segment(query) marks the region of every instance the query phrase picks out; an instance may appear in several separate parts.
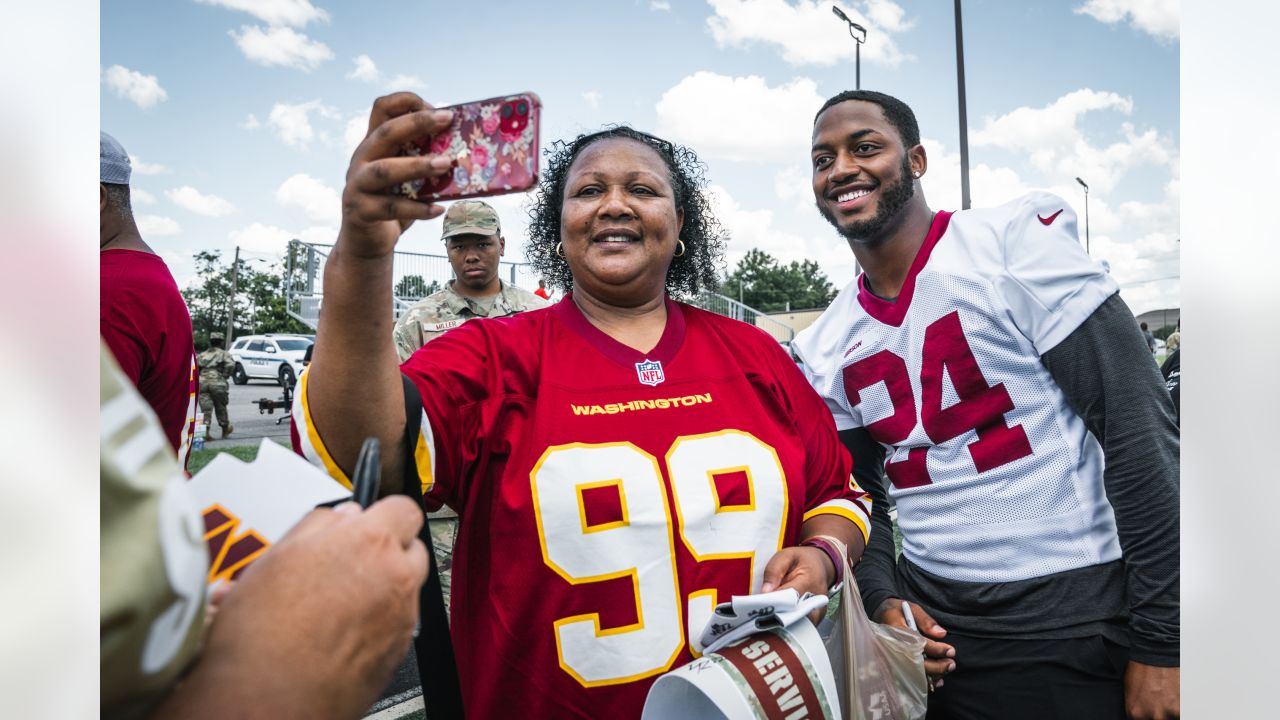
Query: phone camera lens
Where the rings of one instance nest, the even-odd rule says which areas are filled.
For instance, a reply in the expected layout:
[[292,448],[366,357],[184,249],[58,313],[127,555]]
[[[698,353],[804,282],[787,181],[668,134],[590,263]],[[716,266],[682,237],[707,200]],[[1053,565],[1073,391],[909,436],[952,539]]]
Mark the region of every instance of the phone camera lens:
[[502,114],[503,118],[510,118],[512,114],[512,109],[510,105],[504,105],[502,109]]
[[522,101],[518,103],[516,107],[516,111],[519,115],[523,116],[527,114],[528,109],[526,103]]

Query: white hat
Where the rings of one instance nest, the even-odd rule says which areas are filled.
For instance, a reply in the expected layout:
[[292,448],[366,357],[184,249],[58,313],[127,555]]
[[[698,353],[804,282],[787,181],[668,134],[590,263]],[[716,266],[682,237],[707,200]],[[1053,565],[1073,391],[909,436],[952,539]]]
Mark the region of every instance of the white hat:
[[659,677],[650,690],[642,714],[642,720],[697,719],[775,718],[798,717],[840,719],[840,702],[835,678],[826,649],[818,631],[806,617],[800,617],[788,625],[752,634],[737,642],[720,648]]

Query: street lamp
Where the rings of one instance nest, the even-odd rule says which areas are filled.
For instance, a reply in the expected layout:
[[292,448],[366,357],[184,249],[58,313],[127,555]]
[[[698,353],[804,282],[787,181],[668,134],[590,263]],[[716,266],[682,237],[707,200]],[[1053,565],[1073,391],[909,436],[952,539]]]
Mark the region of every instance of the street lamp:
[[1086,251],[1088,255],[1090,253],[1088,209],[1088,198],[1089,186],[1079,177],[1075,177],[1076,181],[1083,187],[1085,195],[1086,227]]
[[963,45],[961,0],[954,0],[954,13],[957,80],[957,86],[961,180],[962,209],[969,209],[971,204],[969,174],[969,158],[967,128],[967,113]]
[[867,33],[865,28],[849,19],[847,15],[833,4],[832,9],[834,14],[841,20],[847,23],[850,35],[856,40],[855,61],[855,89],[860,89],[860,47],[865,42]]

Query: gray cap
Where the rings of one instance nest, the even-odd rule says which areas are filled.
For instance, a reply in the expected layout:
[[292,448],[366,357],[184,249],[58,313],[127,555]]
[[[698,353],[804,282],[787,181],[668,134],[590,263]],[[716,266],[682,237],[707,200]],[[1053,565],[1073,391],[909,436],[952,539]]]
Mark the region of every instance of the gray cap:
[[119,142],[105,132],[101,132],[100,145],[100,182],[113,184],[128,185],[130,180],[131,170],[131,163],[127,153]]

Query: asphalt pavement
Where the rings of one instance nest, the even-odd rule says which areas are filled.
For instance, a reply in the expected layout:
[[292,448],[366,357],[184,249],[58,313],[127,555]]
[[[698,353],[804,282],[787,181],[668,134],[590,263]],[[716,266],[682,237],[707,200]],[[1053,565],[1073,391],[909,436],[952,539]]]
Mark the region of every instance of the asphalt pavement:
[[[286,446],[290,446],[290,410],[285,407],[276,407],[269,410],[260,400],[283,403],[283,389],[274,381],[252,379],[245,385],[230,384],[228,408],[228,416],[234,430],[227,439],[221,439],[221,431],[214,418],[204,446],[213,449],[259,444],[265,437]],[[403,720],[422,715],[421,691],[413,649],[396,670],[391,682],[381,694],[378,701],[368,712],[379,720]]]

